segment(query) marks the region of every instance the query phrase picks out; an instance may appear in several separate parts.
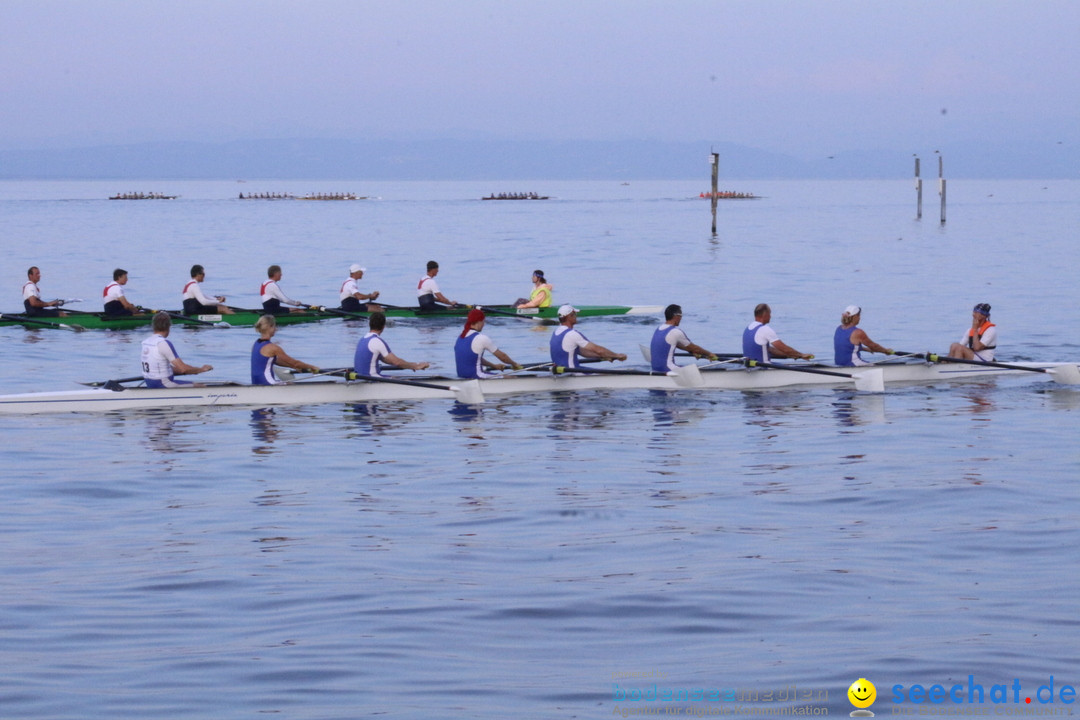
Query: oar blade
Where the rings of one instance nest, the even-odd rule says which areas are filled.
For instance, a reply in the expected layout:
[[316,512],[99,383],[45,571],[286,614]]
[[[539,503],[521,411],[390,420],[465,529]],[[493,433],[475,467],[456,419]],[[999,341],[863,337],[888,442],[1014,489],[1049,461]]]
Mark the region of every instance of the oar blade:
[[1064,384],[1080,384],[1080,368],[1075,364],[1068,364],[1046,369],[1051,378],[1056,382]]
[[679,367],[668,374],[674,378],[676,384],[680,387],[689,388],[703,387],[705,382],[698,366],[692,364]]
[[639,344],[639,348],[644,359],[646,363],[651,363],[651,347],[647,345],[643,344]]
[[481,386],[477,380],[468,380],[449,388],[453,391],[458,402],[472,405],[485,403],[485,398]]
[[884,373],[882,369],[878,368],[873,368],[854,372],[853,377],[856,388],[859,392],[883,393],[885,389],[884,382]]

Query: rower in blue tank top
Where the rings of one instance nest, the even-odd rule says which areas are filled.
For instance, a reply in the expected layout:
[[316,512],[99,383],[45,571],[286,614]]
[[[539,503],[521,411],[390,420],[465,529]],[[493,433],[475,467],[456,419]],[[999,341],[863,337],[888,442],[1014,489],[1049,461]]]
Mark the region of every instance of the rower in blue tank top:
[[676,304],[672,304],[665,308],[665,323],[654,332],[650,345],[651,369],[655,372],[667,373],[675,370],[678,366],[674,361],[674,355],[677,349],[682,349],[698,357],[708,357],[715,360],[716,355],[691,342],[679,326],[682,318],[682,308]]
[[864,331],[857,327],[861,314],[861,307],[851,305],[844,309],[841,318],[841,324],[837,328],[834,334],[834,363],[838,366],[851,367],[871,364],[861,357],[862,350],[890,355],[894,353],[893,349],[886,348],[872,341]]
[[319,368],[291,357],[277,344],[271,340],[276,333],[276,318],[272,315],[264,315],[256,322],[255,327],[260,336],[253,345],[251,353],[251,384],[256,385],[272,385],[281,383],[274,373],[274,369],[277,364],[294,369],[317,373]]
[[[463,329],[455,344],[455,357],[458,376],[467,379],[479,379],[497,377],[495,375],[485,372],[484,368],[503,370],[508,364],[517,369],[521,368],[506,353],[498,349],[488,336],[480,332],[484,326],[486,317],[482,310],[475,308],[469,312]],[[483,357],[485,351],[489,351],[506,364],[500,364],[491,362]]]
[[380,372],[381,362],[385,361],[386,363],[403,369],[420,370],[427,369],[431,365],[426,362],[415,363],[406,361],[392,353],[381,336],[386,326],[386,318],[385,313],[378,311],[371,314],[369,318],[369,326],[370,332],[358,342],[354,355],[354,369],[357,375],[364,377],[383,377]]
[[554,332],[549,342],[549,347],[552,363],[557,367],[574,369],[578,367],[581,357],[625,361],[627,355],[617,353],[591,342],[579,331],[573,327],[576,323],[578,310],[567,303],[559,308],[558,315],[560,325]]
[[742,335],[743,355],[748,359],[760,362],[770,362],[773,357],[813,360],[814,355],[801,353],[781,341],[776,333],[769,325],[771,318],[771,309],[766,303],[761,303],[754,308],[754,321],[744,330]]

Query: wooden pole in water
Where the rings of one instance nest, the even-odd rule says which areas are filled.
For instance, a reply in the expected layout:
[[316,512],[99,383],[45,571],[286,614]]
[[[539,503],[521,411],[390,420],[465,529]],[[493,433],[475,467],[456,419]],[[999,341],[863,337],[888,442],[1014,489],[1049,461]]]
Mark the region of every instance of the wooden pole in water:
[[712,167],[711,190],[712,233],[714,237],[717,233],[717,215],[718,193],[718,180],[719,154],[715,152],[711,152],[710,160]]
[[922,215],[922,198],[923,190],[922,181],[920,175],[920,160],[916,155],[914,171],[915,179],[915,185],[917,193],[917,219],[921,219]]
[[939,169],[939,184],[940,206],[940,224],[943,225],[946,223],[946,181],[943,176],[943,158],[939,153],[938,161]]

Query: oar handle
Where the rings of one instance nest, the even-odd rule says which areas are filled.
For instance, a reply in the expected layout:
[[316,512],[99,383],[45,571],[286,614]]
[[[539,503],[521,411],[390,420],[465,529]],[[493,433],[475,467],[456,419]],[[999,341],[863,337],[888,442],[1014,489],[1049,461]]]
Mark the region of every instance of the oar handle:
[[957,358],[929,353],[927,353],[923,356],[930,362],[951,363],[1016,370],[1032,372],[1046,373],[1049,371],[1045,368],[1038,368],[991,361],[985,361],[969,360],[962,358]]
[[624,369],[607,369],[585,368],[579,367],[571,368],[563,366],[553,366],[552,373],[558,375],[572,373],[597,374],[618,375],[651,376],[666,376],[666,373],[640,370]]
[[852,379],[854,376],[850,374],[804,367],[790,366],[772,363],[763,362],[747,358],[744,362],[745,367],[749,368],[758,367],[785,370],[804,373],[825,375]]

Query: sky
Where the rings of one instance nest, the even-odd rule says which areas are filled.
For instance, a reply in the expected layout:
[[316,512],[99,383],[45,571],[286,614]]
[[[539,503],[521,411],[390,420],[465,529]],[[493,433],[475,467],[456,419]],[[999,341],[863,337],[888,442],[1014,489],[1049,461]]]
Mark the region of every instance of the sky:
[[180,140],[213,141],[284,138],[397,139],[484,138],[566,140],[618,139],[731,142],[807,158],[861,148],[912,147],[927,152],[948,142],[1040,138],[1080,144],[1080,3],[1075,0],[789,0],[631,0],[450,1],[415,0],[0,0],[0,149],[12,150]]

